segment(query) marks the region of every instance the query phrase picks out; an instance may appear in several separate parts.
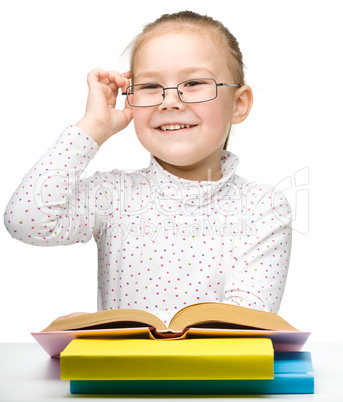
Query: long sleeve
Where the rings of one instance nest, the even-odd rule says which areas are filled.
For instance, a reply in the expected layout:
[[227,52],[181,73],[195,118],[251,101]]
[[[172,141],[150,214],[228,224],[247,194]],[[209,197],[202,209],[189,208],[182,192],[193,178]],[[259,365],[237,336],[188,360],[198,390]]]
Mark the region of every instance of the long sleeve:
[[98,146],[93,139],[76,127],[68,126],[57,140],[24,177],[21,183],[10,199],[4,215],[4,223],[11,236],[28,244],[43,246],[53,246],[61,244],[69,244],[88,241],[91,237],[95,228],[94,224],[90,224],[90,217],[92,213],[87,204],[85,190],[80,184],[80,176],[98,150]]
[[285,286],[289,265],[291,246],[291,210],[285,197],[282,193],[278,193],[270,187],[252,187],[246,193],[246,206],[242,210],[245,221],[245,233],[236,236],[229,276],[225,285],[225,291],[224,302],[235,304],[246,307],[273,312],[278,312]]

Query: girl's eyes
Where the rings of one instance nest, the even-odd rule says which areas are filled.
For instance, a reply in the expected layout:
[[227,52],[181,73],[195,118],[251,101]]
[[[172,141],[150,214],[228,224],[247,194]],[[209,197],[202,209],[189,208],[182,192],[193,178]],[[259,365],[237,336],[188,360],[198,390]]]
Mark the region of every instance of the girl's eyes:
[[138,88],[141,90],[143,90],[148,89],[146,90],[153,89],[160,89],[161,87],[162,86],[158,84],[154,84],[148,83],[150,84],[143,84],[138,86]]
[[190,80],[192,81],[188,81],[183,83],[183,87],[195,87],[197,86],[209,84],[210,83],[205,80]]
[[[192,87],[200,85],[207,85],[205,84],[209,83],[204,80],[192,80],[184,82],[182,84],[183,87]],[[148,89],[158,89],[163,88],[162,85],[158,84],[149,83],[147,84],[141,84],[136,86],[141,90]]]
[[186,82],[185,81],[184,86],[186,86],[190,87],[204,84],[206,83],[202,81],[188,81],[190,82]]

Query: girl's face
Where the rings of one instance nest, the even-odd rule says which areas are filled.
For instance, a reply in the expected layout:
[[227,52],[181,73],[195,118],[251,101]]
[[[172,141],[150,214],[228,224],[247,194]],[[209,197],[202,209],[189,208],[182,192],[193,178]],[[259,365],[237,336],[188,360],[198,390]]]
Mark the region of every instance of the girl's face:
[[[135,128],[139,140],[146,149],[157,158],[158,162],[166,169],[173,174],[191,180],[219,180],[222,176],[220,170],[220,160],[225,140],[232,122],[236,101],[236,88],[228,87],[218,87],[218,98],[211,101],[200,103],[187,104],[180,101],[175,89],[166,90],[163,105],[142,108],[133,107],[133,116]],[[179,33],[172,33],[152,38],[139,50],[135,58],[135,73],[134,84],[157,83],[165,87],[174,87],[185,80],[201,78],[212,78],[219,82],[234,83],[228,70],[226,49],[215,44],[210,35],[184,31]],[[191,125],[191,127],[174,130],[162,130],[161,127],[171,125]]]

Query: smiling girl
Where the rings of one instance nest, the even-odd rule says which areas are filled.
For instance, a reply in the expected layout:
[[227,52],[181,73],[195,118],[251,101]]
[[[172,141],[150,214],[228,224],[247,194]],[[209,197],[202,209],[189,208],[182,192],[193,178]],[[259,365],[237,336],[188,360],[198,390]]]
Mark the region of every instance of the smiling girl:
[[[215,301],[275,312],[279,309],[288,271],[291,245],[291,212],[285,197],[270,186],[251,183],[235,174],[239,158],[225,149],[231,126],[245,120],[249,113],[253,99],[251,88],[244,81],[242,56],[236,39],[221,23],[209,17],[187,11],[163,16],[147,26],[131,45],[131,71],[124,73],[95,69],[88,74],[89,93],[85,115],[78,123],[67,127],[56,142],[29,172],[12,197],[5,213],[5,224],[12,236],[29,244],[48,246],[86,242],[94,235],[98,248],[98,309],[135,308],[152,311],[167,322],[176,310],[193,303]],[[97,173],[86,179],[78,178],[107,139],[126,128],[132,119],[138,139],[151,155],[150,166],[132,173],[118,170]],[[116,109],[116,100],[120,90],[126,97],[124,110]]]

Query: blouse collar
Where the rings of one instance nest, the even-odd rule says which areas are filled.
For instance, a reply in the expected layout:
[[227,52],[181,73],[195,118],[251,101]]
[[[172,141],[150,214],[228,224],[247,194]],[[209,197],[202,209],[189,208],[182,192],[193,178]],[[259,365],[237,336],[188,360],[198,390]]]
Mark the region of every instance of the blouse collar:
[[237,166],[239,162],[239,158],[229,151],[223,150],[221,155],[220,166],[222,177],[219,181],[194,181],[175,176],[161,166],[152,154],[149,167],[150,178],[152,178],[155,184],[155,188],[157,193],[164,197],[164,199],[175,200],[182,203],[189,204],[200,207],[201,205],[205,205],[212,202],[224,188],[230,186],[233,180]]

